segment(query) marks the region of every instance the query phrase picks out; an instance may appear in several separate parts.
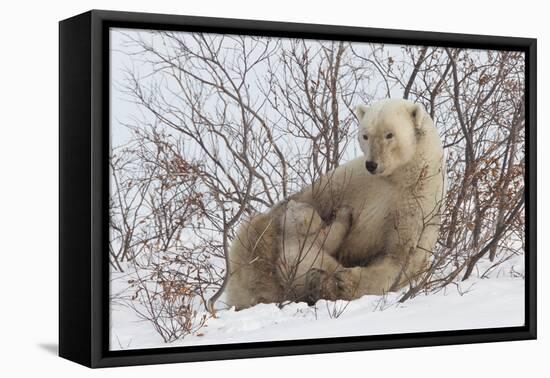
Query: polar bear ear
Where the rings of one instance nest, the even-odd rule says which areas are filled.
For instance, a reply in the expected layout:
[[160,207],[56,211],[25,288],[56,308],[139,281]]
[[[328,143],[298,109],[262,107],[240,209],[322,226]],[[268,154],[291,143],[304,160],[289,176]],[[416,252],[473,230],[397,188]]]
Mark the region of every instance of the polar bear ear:
[[428,116],[423,106],[424,105],[422,105],[418,103],[414,103],[411,109],[411,116],[413,120],[414,126],[419,130],[423,128],[423,125],[426,118]]
[[359,121],[361,121],[365,115],[368,109],[368,106],[364,104],[361,104],[356,106],[355,111],[357,117]]

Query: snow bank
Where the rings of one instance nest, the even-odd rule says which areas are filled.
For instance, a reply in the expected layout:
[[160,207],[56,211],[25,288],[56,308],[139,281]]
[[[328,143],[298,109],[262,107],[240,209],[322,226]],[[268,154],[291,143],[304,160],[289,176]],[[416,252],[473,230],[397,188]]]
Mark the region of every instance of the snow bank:
[[274,304],[263,304],[237,312],[231,309],[218,312],[216,318],[208,319],[207,325],[194,334],[172,343],[164,343],[148,322],[141,320],[127,307],[113,305],[111,320],[111,350],[124,349],[250,342],[386,334],[519,326],[524,325],[524,280],[520,277],[501,277],[486,279],[473,278],[465,282],[450,285],[444,290],[434,294],[418,296],[402,304],[396,303],[401,293],[391,293],[386,296],[366,296],[351,302],[335,302],[319,301],[315,307],[309,307],[304,303],[292,303],[280,309]]

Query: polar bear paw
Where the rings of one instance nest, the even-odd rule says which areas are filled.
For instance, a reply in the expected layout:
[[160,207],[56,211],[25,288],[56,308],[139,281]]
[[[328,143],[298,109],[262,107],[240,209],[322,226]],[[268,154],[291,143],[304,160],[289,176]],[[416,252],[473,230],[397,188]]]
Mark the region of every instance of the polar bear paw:
[[325,271],[317,268],[313,268],[308,271],[306,275],[305,296],[305,300],[310,306],[315,304],[319,299],[328,299],[327,296],[332,296],[333,287],[334,285],[329,274]]
[[334,300],[342,299],[345,300],[351,300],[354,296],[356,286],[348,269],[343,269],[332,274],[330,274],[323,270],[315,268],[309,270],[306,276],[305,298],[304,298],[308,305],[314,305],[319,299]]
[[345,268],[339,270],[333,274],[333,278],[335,282],[337,294],[336,299],[348,300],[352,300],[357,297],[358,288],[358,284],[356,279],[353,273],[353,268]]

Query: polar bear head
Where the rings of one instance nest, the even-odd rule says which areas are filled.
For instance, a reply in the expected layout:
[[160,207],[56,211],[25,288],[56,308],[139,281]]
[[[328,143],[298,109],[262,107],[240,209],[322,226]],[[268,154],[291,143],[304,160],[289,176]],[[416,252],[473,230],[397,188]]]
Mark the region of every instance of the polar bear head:
[[421,105],[402,99],[390,99],[378,102],[371,106],[363,105],[357,106],[356,111],[359,122],[358,141],[366,159],[365,165],[368,172],[374,175],[388,176],[398,168],[403,166],[412,160],[415,154],[419,140],[432,122],[429,116]]
[[317,232],[322,228],[324,224],[322,219],[317,212],[314,207],[309,204],[292,200],[290,200],[286,206],[285,216],[282,216],[283,228],[286,234],[293,234],[303,236]]

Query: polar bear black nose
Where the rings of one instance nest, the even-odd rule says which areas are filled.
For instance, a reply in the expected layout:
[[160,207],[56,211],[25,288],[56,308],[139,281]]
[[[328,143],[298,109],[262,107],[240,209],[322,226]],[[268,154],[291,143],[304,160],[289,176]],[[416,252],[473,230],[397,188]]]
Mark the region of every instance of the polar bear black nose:
[[379,165],[375,162],[371,161],[366,161],[365,165],[367,170],[371,173],[374,173],[376,170],[378,166]]

